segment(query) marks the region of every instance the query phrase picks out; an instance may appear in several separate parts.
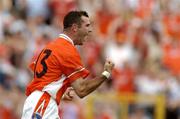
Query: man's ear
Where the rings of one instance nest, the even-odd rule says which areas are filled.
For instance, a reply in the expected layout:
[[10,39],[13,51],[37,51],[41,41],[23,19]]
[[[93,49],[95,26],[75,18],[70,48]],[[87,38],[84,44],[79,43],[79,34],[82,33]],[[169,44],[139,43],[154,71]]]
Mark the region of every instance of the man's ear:
[[72,24],[71,30],[74,32],[76,32],[78,29],[78,25],[76,24]]

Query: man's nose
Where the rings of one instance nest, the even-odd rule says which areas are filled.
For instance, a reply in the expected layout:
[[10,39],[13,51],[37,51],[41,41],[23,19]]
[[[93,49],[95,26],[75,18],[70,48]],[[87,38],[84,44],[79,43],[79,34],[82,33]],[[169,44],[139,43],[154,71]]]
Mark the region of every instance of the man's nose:
[[88,32],[89,33],[93,32],[92,31],[92,28],[90,28]]

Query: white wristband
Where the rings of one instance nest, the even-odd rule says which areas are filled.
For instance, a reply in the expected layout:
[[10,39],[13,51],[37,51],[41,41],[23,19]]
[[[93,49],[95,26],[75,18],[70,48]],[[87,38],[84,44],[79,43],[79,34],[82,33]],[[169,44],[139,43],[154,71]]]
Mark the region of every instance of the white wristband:
[[104,76],[108,79],[110,78],[111,74],[107,71],[103,71],[102,74]]

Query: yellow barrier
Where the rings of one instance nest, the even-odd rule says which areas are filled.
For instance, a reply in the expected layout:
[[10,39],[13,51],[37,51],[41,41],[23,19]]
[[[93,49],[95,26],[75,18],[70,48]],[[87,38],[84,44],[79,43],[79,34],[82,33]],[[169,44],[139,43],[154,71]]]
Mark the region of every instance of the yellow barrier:
[[108,93],[110,94],[95,94],[88,97],[87,102],[87,119],[94,119],[93,112],[93,106],[94,102],[99,100],[100,101],[109,101],[113,102],[117,101],[120,106],[121,104],[122,109],[120,113],[121,113],[119,119],[128,119],[128,106],[132,101],[134,104],[149,103],[150,103],[154,105],[155,112],[154,113],[154,118],[152,119],[165,119],[165,97],[163,95],[151,96],[147,95],[133,94],[122,94],[120,95],[112,93]]

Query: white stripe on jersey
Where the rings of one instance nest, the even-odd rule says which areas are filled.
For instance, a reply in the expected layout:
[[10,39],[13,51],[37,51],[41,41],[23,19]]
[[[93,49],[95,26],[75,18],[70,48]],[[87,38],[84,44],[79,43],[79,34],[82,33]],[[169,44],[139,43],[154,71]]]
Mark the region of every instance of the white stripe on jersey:
[[44,87],[42,91],[45,91],[49,93],[52,97],[52,98],[56,99],[56,95],[58,91],[62,88],[64,80],[67,78],[65,75],[62,75],[60,79],[57,81],[52,82]]
[[51,96],[52,98],[56,99],[57,92],[62,88],[64,80],[65,80],[75,74],[84,70],[86,68],[82,68],[80,69],[76,71],[75,71],[66,77],[65,75],[62,75],[60,79],[57,81],[52,82],[44,87],[42,90],[43,91],[44,91],[48,92]]
[[75,74],[76,73],[80,72],[86,68],[82,68],[72,73],[68,76],[66,77],[68,78]]

